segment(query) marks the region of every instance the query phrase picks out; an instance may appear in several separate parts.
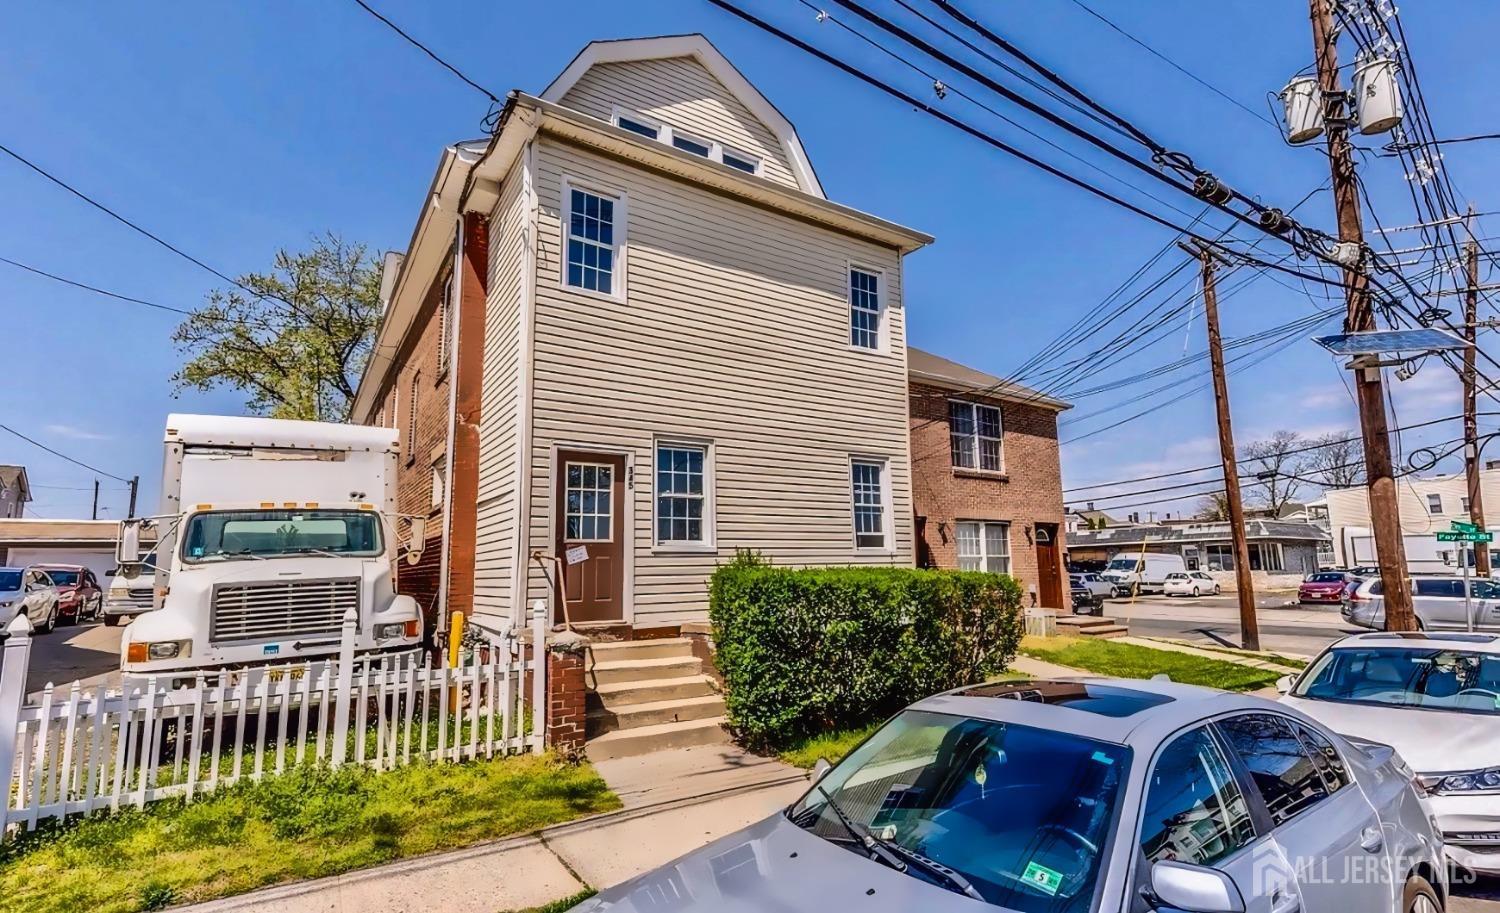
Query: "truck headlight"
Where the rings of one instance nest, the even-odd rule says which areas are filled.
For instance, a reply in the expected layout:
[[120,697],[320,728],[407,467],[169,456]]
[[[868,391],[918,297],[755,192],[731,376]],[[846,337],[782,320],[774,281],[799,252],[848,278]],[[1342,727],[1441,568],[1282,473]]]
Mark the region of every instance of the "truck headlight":
[[1430,795],[1500,792],[1500,768],[1490,768],[1476,771],[1448,774],[1425,775],[1420,778]]
[[375,630],[375,636],[377,640],[383,640],[403,637],[408,638],[414,638],[420,635],[420,622],[414,619],[409,621],[383,624],[377,626]]
[[110,598],[117,599],[123,599],[128,597],[129,591],[127,587],[121,586],[112,586],[109,591]]
[[190,654],[190,641],[184,640],[151,643],[139,642],[129,642],[127,649],[127,662],[135,663],[184,657]]

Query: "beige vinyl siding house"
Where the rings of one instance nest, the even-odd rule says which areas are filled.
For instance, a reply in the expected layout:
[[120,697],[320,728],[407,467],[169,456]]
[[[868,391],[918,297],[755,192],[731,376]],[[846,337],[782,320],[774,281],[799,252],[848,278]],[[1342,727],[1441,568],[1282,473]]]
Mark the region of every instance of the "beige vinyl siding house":
[[[576,622],[656,627],[706,619],[708,576],[744,548],[786,565],[915,564],[902,258],[931,238],[826,200],[792,126],[701,35],[591,44],[539,99],[513,92],[494,139],[450,148],[402,269],[410,274],[440,260],[459,214],[484,213],[487,263],[482,344],[459,338],[458,399],[463,400],[465,358],[482,358],[479,431],[472,461],[456,445],[455,474],[471,461],[478,478],[474,530],[451,529],[448,549],[459,556],[473,538],[473,615],[486,625],[502,625],[541,598],[562,621],[554,559],[566,556],[567,616]],[[373,413],[380,381],[365,378],[355,405],[358,415]],[[619,121],[622,111],[671,131],[649,136]],[[398,290],[385,322],[397,327],[406,301]],[[459,238],[461,258],[474,255],[478,232]]]

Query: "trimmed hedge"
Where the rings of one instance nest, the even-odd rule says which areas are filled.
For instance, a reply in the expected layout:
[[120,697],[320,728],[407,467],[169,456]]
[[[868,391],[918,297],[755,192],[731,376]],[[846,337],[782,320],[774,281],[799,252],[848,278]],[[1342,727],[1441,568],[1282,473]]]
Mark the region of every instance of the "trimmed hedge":
[[727,713],[732,730],[751,748],[776,750],[818,732],[864,726],[934,693],[972,683],[1004,670],[1016,654],[1022,632],[1021,589],[1012,577],[989,573],[878,567],[789,569],[770,566],[755,556],[744,555],[716,571],[710,584],[710,612],[718,666],[725,680]]

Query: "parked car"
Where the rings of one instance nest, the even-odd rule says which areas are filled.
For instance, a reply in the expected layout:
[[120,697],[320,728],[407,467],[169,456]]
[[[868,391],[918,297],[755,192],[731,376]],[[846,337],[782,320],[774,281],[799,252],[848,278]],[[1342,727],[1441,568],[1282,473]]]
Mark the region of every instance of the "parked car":
[[1187,570],[1182,555],[1162,553],[1146,553],[1133,555],[1119,555],[1111,559],[1102,577],[1111,583],[1116,597],[1129,595],[1133,592],[1160,592],[1168,574]]
[[0,619],[7,625],[18,615],[24,612],[32,623],[34,630],[40,633],[49,632],[55,628],[59,612],[59,599],[57,589],[44,571],[33,568],[0,568]]
[[1500,722],[1500,636],[1455,633],[1416,635],[1378,633],[1351,636],[1328,647],[1289,688],[1284,701],[1344,735],[1389,743],[1417,773],[1442,830],[1449,858],[1470,871],[1500,875]]
[[1416,785],[1388,747],[1347,740],[1293,708],[1253,697],[1166,682],[1091,679],[995,682],[923,699],[894,717],[834,767],[819,761],[809,790],[788,809],[582,902],[573,913],[764,911],[819,913],[832,909],[966,913],[983,909],[1123,913],[1164,910],[1330,913],[1434,913],[1442,908],[1448,881],[1440,844]]
[[1360,580],[1349,572],[1339,571],[1320,571],[1307,576],[1299,586],[1298,593],[1299,603],[1328,603],[1337,604],[1343,601],[1348,584]]
[[1196,597],[1204,594],[1219,595],[1221,591],[1220,585],[1208,574],[1202,571],[1186,571],[1169,573],[1163,583],[1163,593],[1167,596],[1179,595]]
[[51,580],[58,593],[58,621],[71,624],[87,620],[98,620],[103,606],[103,592],[92,570],[80,565],[47,564],[32,566],[37,570],[44,572]]
[[1102,599],[1112,597],[1114,593],[1114,586],[1098,574],[1085,572],[1083,573],[1070,573],[1070,579],[1075,586],[1080,584],[1085,588]]
[[1074,614],[1097,614],[1101,612],[1104,600],[1102,596],[1091,590],[1080,580],[1074,576],[1070,576],[1071,584],[1071,604]]
[[[1413,590],[1413,607],[1421,630],[1466,630],[1464,578],[1449,576],[1414,576],[1412,580]],[[1376,578],[1362,581],[1344,603],[1341,613],[1344,620],[1354,625],[1375,630],[1384,630],[1385,612],[1382,581]],[[1475,578],[1469,581],[1469,611],[1473,618],[1475,630],[1500,630],[1500,581]]]
[[145,556],[141,562],[120,566],[109,573],[111,580],[105,596],[103,608],[103,620],[107,626],[117,626],[135,616],[151,610],[154,604],[155,575],[154,556]]

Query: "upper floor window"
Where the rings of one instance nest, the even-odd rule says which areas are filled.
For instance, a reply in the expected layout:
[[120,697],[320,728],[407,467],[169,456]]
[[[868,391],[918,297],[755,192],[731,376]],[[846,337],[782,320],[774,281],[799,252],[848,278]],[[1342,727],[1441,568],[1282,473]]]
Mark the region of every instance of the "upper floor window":
[[621,205],[617,198],[569,187],[567,191],[568,203],[568,219],[566,229],[566,251],[565,282],[566,286],[614,296],[619,295],[617,272],[619,248],[617,217]]
[[614,114],[614,123],[621,128],[644,137],[670,145],[678,149],[728,166],[753,175],[758,175],[762,169],[760,157],[724,145],[718,141],[694,135],[649,117],[616,107]]
[[849,273],[850,343],[853,347],[877,350],[881,348],[881,274],[851,266]]
[[960,401],[949,401],[950,442],[953,467],[993,472],[1003,471],[1002,430],[1001,414],[998,408]]
[[1441,514],[1443,511],[1441,494],[1427,494],[1427,501],[1428,509],[1431,514]]
[[887,466],[884,460],[856,459],[851,462],[852,497],[856,548],[869,549],[889,548],[889,534],[887,483]]

